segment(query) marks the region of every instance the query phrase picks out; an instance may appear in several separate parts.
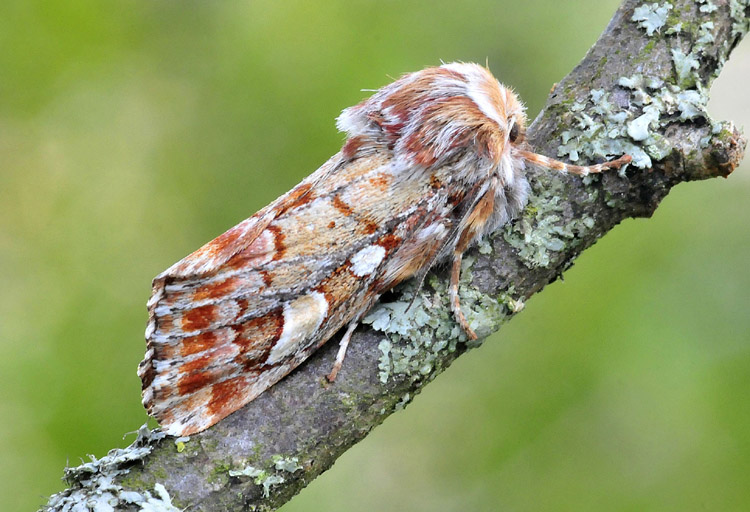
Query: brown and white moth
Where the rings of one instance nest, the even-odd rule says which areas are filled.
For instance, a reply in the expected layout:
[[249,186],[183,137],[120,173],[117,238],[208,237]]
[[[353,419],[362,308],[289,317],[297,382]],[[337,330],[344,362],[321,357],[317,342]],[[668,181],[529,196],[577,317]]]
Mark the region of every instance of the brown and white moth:
[[507,222],[525,206],[529,188],[524,172],[526,162],[581,175],[619,167],[631,161],[629,156],[589,167],[568,165],[524,149],[525,113],[520,100],[485,68],[471,63],[452,63],[404,75],[359,104],[342,111],[336,126],[348,136],[342,149],[291,191],[155,277],[148,307],[147,352],[138,369],[143,385],[143,404],[169,434],[186,435],[202,431],[249,402],[293,370],[340,329],[347,325],[329,380],[333,381],[343,361],[346,347],[357,324],[384,292],[408,278],[423,279],[431,266],[446,261],[451,263],[450,299],[455,318],[470,338],[476,338],[460,308],[458,286],[462,255],[477,240]]

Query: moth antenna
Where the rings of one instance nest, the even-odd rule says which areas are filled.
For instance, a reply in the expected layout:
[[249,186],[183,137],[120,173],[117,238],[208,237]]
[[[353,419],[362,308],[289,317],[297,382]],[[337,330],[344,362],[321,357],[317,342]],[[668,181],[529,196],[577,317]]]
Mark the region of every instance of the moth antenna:
[[418,276],[418,284],[410,301],[404,313],[407,313],[415,303],[418,297],[418,293],[421,289],[424,283],[427,273],[428,272],[423,272],[421,276]]
[[536,164],[544,168],[557,171],[585,176],[594,173],[599,173],[605,170],[612,169],[617,169],[631,162],[633,158],[629,155],[624,155],[620,158],[599,164],[588,166],[581,166],[569,164],[529,151],[523,150],[517,150],[517,154],[526,161],[530,163]]
[[[417,281],[417,285],[414,290],[414,293],[404,313],[408,312],[415,303],[417,298],[419,297],[419,293],[423,287],[428,273],[438,260],[439,260],[445,246],[445,242],[437,247],[432,256],[424,266],[413,278]],[[451,237],[446,237],[447,242]]]

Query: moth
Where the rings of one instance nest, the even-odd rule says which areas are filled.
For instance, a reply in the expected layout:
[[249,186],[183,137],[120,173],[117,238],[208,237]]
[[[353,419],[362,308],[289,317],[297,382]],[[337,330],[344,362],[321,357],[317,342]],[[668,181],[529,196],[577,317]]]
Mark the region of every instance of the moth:
[[143,404],[168,434],[187,435],[202,431],[248,403],[294,369],[337,332],[346,326],[329,380],[333,381],[342,365],[347,346],[357,324],[383,293],[407,279],[423,280],[429,269],[442,261],[450,264],[450,301],[453,314],[469,338],[477,338],[461,310],[458,289],[462,256],[473,244],[517,215],[526,203],[530,187],[524,173],[526,163],[580,175],[621,167],[631,160],[629,156],[587,167],[571,165],[531,152],[524,144],[526,118],[521,100],[481,65],[457,62],[406,74],[355,106],[343,110],[336,125],[347,137],[341,150],[289,192],[155,277],[148,306],[147,351],[138,371],[143,387]]

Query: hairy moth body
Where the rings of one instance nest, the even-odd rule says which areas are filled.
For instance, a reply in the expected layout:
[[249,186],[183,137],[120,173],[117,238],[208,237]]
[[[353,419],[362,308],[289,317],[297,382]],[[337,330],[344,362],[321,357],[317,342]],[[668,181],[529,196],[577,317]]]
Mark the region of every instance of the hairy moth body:
[[458,282],[462,255],[475,241],[513,218],[525,205],[529,188],[524,172],[526,161],[556,170],[582,174],[618,167],[630,161],[628,157],[589,167],[571,166],[531,152],[522,147],[526,120],[522,104],[513,92],[499,83],[488,70],[476,64],[453,63],[405,75],[357,105],[344,110],[336,124],[348,136],[342,150],[282,197],[158,275],[154,280],[146,333],[147,351],[138,371],[143,383],[143,404],[169,434],[186,435],[202,431],[246,404],[290,372],[345,325],[349,325],[329,379],[333,381],[343,361],[347,343],[358,321],[386,290],[411,277],[421,278],[438,262],[451,261],[451,308],[469,337],[476,337],[462,314],[458,297]]

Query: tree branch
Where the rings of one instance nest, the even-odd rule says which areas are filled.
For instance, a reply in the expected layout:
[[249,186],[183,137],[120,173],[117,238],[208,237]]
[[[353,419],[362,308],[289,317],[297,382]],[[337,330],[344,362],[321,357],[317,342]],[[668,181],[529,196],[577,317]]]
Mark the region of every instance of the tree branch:
[[[612,173],[582,179],[529,168],[532,196],[521,218],[500,230],[491,240],[470,253],[463,272],[462,299],[470,323],[481,336],[487,336],[522,308],[524,302],[567,269],[579,253],[625,218],[650,215],[673,186],[681,182],[729,175],[743,158],[745,142],[731,123],[715,122],[706,114],[707,91],[729,54],[748,30],[749,0],[679,0],[659,5],[627,0],[620,6],[603,35],[582,61],[552,92],[544,109],[529,129],[530,144],[540,153],[586,162],[629,152],[635,158],[625,175]],[[274,510],[286,502],[389,415],[403,407],[413,396],[471,346],[452,319],[447,302],[446,272],[437,270],[421,291],[408,283],[372,311],[355,335],[336,383],[327,387],[324,378],[334,359],[338,343],[331,340],[306,363],[247,406],[200,435],[178,440],[142,428],[134,445],[65,472],[70,487],[49,499],[48,510],[66,510],[74,504],[97,504],[125,510],[166,510],[188,507],[192,510]]]

